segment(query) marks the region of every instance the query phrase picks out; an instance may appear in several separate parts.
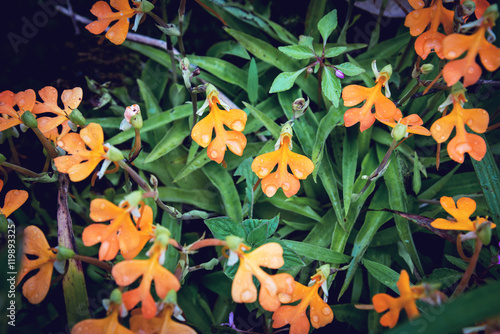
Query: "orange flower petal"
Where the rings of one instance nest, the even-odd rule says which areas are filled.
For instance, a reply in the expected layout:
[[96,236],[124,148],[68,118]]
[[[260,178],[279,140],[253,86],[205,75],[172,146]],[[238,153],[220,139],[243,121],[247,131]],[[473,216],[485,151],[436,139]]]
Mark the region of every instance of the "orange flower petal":
[[114,13],[108,3],[104,1],[97,1],[92,7],[90,11],[92,14],[99,18],[104,17],[112,16]]
[[421,6],[422,1],[419,0],[415,1],[412,0],[415,6],[411,6],[417,10],[411,12],[406,16],[404,25],[410,28],[410,34],[413,36],[417,36],[424,32],[426,28],[429,24],[431,20],[432,8],[421,8],[424,6]]
[[[105,30],[113,20],[114,19],[100,19],[96,21],[94,21],[85,26],[86,29],[93,34],[99,34],[105,31]],[[94,6],[100,2],[104,2],[102,1],[98,1]]]
[[111,220],[116,218],[124,213],[125,209],[121,208],[117,206],[111,202],[103,198],[97,198],[92,201],[90,207],[90,213],[89,215],[92,220],[96,222],[103,222]]
[[120,249],[124,250],[127,252],[135,248],[139,245],[140,239],[138,231],[136,227],[133,223],[131,219],[129,214],[126,214],[121,221],[120,235],[119,239]]
[[394,302],[395,298],[388,295],[384,293],[380,293],[375,295],[372,297],[372,302],[376,312],[380,313],[385,311],[389,309],[390,307]]
[[11,190],[6,194],[5,199],[4,206],[1,210],[5,217],[9,217],[12,213],[24,204],[28,198],[28,194],[26,191],[22,190],[18,190],[14,189],[15,190]]
[[277,150],[271,152],[260,155],[254,159],[251,166],[252,170],[259,178],[263,178],[270,174],[279,161],[281,156],[281,150]]
[[477,161],[482,160],[487,150],[486,144],[483,138],[477,135],[466,132],[464,140],[458,136],[454,137],[448,144],[447,149],[448,154],[450,158],[459,163],[463,163],[464,159],[464,154],[468,152],[470,156]]
[[221,163],[224,159],[225,152],[227,148],[223,136],[216,136],[215,138],[210,144],[207,149],[207,154],[210,159],[218,163]]
[[38,273],[27,280],[24,284],[22,290],[24,295],[28,300],[32,304],[39,304],[46,296],[48,292],[50,287],[50,283],[53,269],[53,262],[48,262],[40,267]]
[[26,111],[27,110],[31,111],[35,105],[36,97],[34,90],[30,89],[29,89],[22,92],[20,92],[15,95],[15,101],[18,106],[20,110]]
[[288,157],[287,162],[294,176],[300,179],[306,179],[308,175],[312,173],[315,167],[313,161],[306,157],[307,156],[301,155],[290,151],[287,153]]
[[292,295],[294,288],[295,282],[292,276],[286,273],[281,273],[269,277],[274,281],[277,288],[277,293],[272,295],[270,289],[267,289],[265,285],[261,283],[261,287],[259,295],[259,302],[262,307],[266,310],[273,312],[280,307],[281,303],[279,299],[279,293],[287,294],[288,295]]
[[68,134],[57,141],[57,145],[66,151],[70,154],[75,155],[81,154],[82,152],[87,151],[85,144],[82,140],[79,134],[75,133],[68,133]]
[[[122,301],[126,309],[129,310],[133,308],[140,302],[141,302],[142,297],[141,292],[142,291],[138,288],[130,290],[129,290],[123,293],[122,294]],[[150,311],[151,310],[148,310],[148,315]],[[156,312],[156,306],[155,308],[155,314]],[[144,315],[144,309],[143,311],[142,309],[143,313]],[[152,298],[151,295],[150,298]],[[154,313],[153,316],[154,318]],[[153,317],[148,317],[151,318]]]
[[371,106],[367,106],[366,103],[363,107],[359,108],[352,108],[346,111],[344,115],[344,121],[346,127],[350,127],[359,122],[360,124],[360,131],[362,132],[371,127],[375,121],[375,117],[370,110]]
[[409,0],[409,4],[415,9],[419,9],[424,7],[425,6],[425,2],[422,0]]
[[82,240],[85,246],[89,247],[103,241],[102,236],[107,230],[109,226],[108,225],[100,224],[91,224],[84,229],[82,233]]
[[284,193],[288,197],[295,195],[299,191],[300,187],[300,183],[298,179],[294,175],[289,173],[285,171],[280,174],[278,170],[262,179],[261,184],[263,192],[269,197],[273,197],[279,188],[282,188]]
[[135,333],[118,323],[118,312],[114,311],[104,319],[90,319],[84,320],[76,324],[72,329],[71,334],[89,333],[104,334],[110,333],[123,334],[131,334]]
[[68,169],[68,174],[70,178],[70,180],[74,182],[78,182],[83,180],[89,176],[97,166],[102,159],[90,159],[90,160],[73,166]]
[[[4,113],[3,112],[3,108],[7,107],[12,108],[15,104],[15,94],[11,91],[7,90],[0,92],[0,112]],[[10,115],[13,116],[15,115]]]
[[124,11],[125,12],[130,11],[132,10],[129,4],[128,0],[111,0],[110,3],[111,6],[116,9],[120,11]]
[[40,257],[47,257],[47,255],[53,253],[49,250],[50,247],[43,232],[37,226],[31,225],[24,229],[23,246],[23,251],[25,254],[36,255]]
[[447,63],[443,69],[443,76],[448,86],[452,86],[459,81],[461,77],[464,77],[464,87],[470,86],[478,81],[482,73],[482,71],[479,65],[473,61],[470,61],[468,57],[465,58],[451,61],[452,62]]
[[96,123],[91,123],[80,131],[80,137],[86,145],[93,150],[98,151],[104,152],[103,146],[104,138],[102,127]]
[[470,48],[476,36],[472,35],[452,34],[444,38],[443,45],[443,52],[446,59],[455,59],[459,57]]
[[479,53],[481,61],[483,65],[488,71],[492,72],[497,70],[500,65],[500,49],[490,43],[488,43],[486,39],[483,38],[482,44]]
[[379,91],[376,98],[374,103],[375,107],[375,113],[378,119],[393,119],[396,114],[398,109],[393,102],[386,97],[380,92]]
[[0,117],[0,131],[4,131],[22,123],[20,119],[16,117],[17,118],[11,118],[7,119]]
[[128,19],[124,18],[126,19],[121,19],[110,28],[106,34],[106,38],[108,38],[113,44],[118,45],[122,44],[125,40],[128,33],[129,27],[129,23]]
[[[463,214],[464,218],[468,219],[475,211],[476,209],[476,202],[470,198],[464,197],[461,198],[457,200],[457,209],[459,210],[460,214]],[[455,219],[459,220],[461,217],[457,215],[456,215]]]
[[367,99],[370,94],[372,94],[373,88],[367,88],[362,86],[356,85],[350,85],[345,87],[342,91],[342,98],[344,101],[344,105],[349,107],[354,106],[362,102]]
[[310,303],[310,318],[312,326],[317,329],[325,326],[333,321],[334,315],[329,305],[324,302],[322,298],[320,298],[318,294],[312,296]]
[[244,130],[246,123],[247,119],[247,115],[245,111],[238,109],[232,109],[228,112],[229,111],[221,110],[219,109],[219,113],[223,116],[221,119],[223,124],[227,126],[231,129],[236,131],[241,132]]
[[299,309],[295,306],[282,306],[275,311],[272,317],[273,321],[272,328],[278,328],[290,324],[290,334],[296,334],[309,333],[310,325],[309,321],[304,310],[297,312]]
[[474,231],[475,229],[474,225],[472,223],[468,224],[464,222],[453,222],[445,219],[439,218],[431,222],[431,226],[438,229],[449,230],[470,231]]
[[257,248],[251,252],[246,254],[245,255],[248,260],[257,264],[261,266],[273,269],[278,269],[284,265],[283,254],[283,249],[281,245],[275,242],[271,242],[263,245]]
[[162,299],[164,299],[169,291],[172,290],[178,291],[180,288],[180,284],[176,276],[172,274],[172,273],[162,266],[158,264],[156,267],[153,277],[155,284],[155,289],[158,296]]
[[37,119],[38,123],[38,127],[42,133],[46,133],[51,131],[55,129],[59,126],[64,122],[68,120],[66,116],[63,116],[59,115],[61,116],[51,117],[41,117]]
[[253,276],[251,269],[246,264],[244,259],[240,259],[240,263],[237,271],[233,280],[231,294],[234,302],[239,303],[251,303],[257,301],[257,290],[253,282],[252,276]]
[[61,100],[63,103],[67,111],[75,109],[78,107],[82,100],[83,95],[83,91],[81,87],[77,87],[75,88],[66,90],[65,89],[61,95]]
[[456,124],[456,115],[452,113],[441,118],[434,122],[430,129],[430,131],[433,137],[438,143],[442,143],[448,139],[452,131]]
[[415,43],[415,52],[425,60],[429,54],[429,53],[433,51],[437,54],[439,58],[444,59],[445,57],[443,50],[443,41],[446,36],[436,31],[429,30],[418,37]]
[[110,261],[114,259],[117,255],[120,247],[119,244],[118,239],[118,235],[116,234],[111,234],[107,239],[102,241],[99,250],[99,260],[102,261]]
[[214,125],[214,118],[212,113],[209,113],[207,116],[196,123],[191,132],[191,137],[196,143],[202,147],[207,147],[211,142]]
[[139,277],[145,273],[151,263],[147,260],[132,260],[120,262],[115,265],[112,270],[112,274],[116,282],[120,286],[127,286],[131,284],[136,281]]
[[[242,156],[245,146],[246,148],[247,141],[246,137],[240,132],[236,131],[227,131],[226,134],[226,144],[230,151],[239,156]],[[236,121],[234,122],[238,122],[240,121]]]

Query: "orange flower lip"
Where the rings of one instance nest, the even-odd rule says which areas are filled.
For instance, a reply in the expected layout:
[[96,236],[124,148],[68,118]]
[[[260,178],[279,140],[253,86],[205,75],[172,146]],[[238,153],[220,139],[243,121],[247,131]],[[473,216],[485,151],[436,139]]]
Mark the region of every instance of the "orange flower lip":
[[[28,198],[28,192],[24,190],[13,189],[6,194],[4,202],[4,206],[0,208],[0,214],[2,214],[7,218],[15,211],[25,203]],[[4,183],[0,178],[0,191],[3,189]]]
[[[442,196],[440,202],[445,211],[455,218],[455,221],[439,218],[434,220],[431,224],[434,228],[449,230],[471,231],[475,231],[480,223],[486,219],[479,217],[478,216],[474,222],[469,218],[474,212],[476,209],[476,202],[472,199],[467,197],[463,197],[458,200],[455,206],[455,202],[452,197]],[[491,228],[495,228],[497,224],[491,223]]]
[[[278,189],[282,187],[285,196],[290,197],[296,194],[300,188],[300,184],[299,179],[306,179],[308,175],[312,173],[314,169],[314,165],[312,161],[305,156],[295,153],[290,150],[291,142],[291,135],[285,133],[280,136],[280,146],[278,150],[260,155],[255,158],[252,164],[252,169],[258,177],[262,179],[262,188],[264,193],[269,197],[274,196]],[[271,174],[271,172],[277,164],[277,170]],[[291,168],[292,174],[288,172],[287,165]]]
[[[8,118],[0,117],[0,131],[3,131],[20,124],[22,124],[21,117],[24,111],[32,111],[35,105],[36,95],[32,89],[29,89],[15,94],[11,91],[6,90],[0,93],[0,114],[8,116]],[[13,108],[17,105],[17,110]]]

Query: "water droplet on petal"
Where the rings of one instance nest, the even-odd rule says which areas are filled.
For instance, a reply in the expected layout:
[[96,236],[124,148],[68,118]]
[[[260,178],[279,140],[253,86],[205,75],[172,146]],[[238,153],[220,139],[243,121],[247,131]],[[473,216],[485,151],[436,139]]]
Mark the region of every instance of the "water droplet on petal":
[[435,128],[438,132],[439,131],[441,130],[441,126],[438,124],[436,124]]
[[420,11],[413,11],[412,15],[413,15],[414,18],[418,18],[420,15]]
[[294,173],[297,178],[299,178],[303,177],[304,174],[300,171],[300,170],[296,169],[295,168]]
[[324,307],[322,310],[322,314],[326,316],[330,315],[332,311],[331,311],[330,307]]
[[311,320],[313,320],[311,321],[316,323],[319,322],[319,317],[316,315],[314,315]]
[[64,142],[62,141],[57,141],[57,145],[61,147],[64,147]]
[[103,202],[100,206],[100,209],[104,209],[106,206]]
[[[107,36],[110,40],[113,36],[114,37],[115,34],[114,31],[110,31],[106,34],[109,36]],[[121,13],[122,15],[124,14],[122,13]]]
[[209,136],[205,134],[205,136],[204,134],[201,138],[202,143],[204,144],[208,144],[210,142],[210,138]]
[[475,72],[475,71],[474,67],[470,66],[467,71],[470,75],[471,74]]
[[468,125],[470,126],[474,123],[472,119],[469,119],[467,122]]
[[87,143],[91,142],[91,138],[89,136],[85,135],[81,137],[83,141]]
[[242,302],[247,303],[252,302],[253,300],[254,295],[253,295],[252,291],[247,289],[248,290],[244,290],[241,294],[241,298]]
[[261,178],[262,178],[267,175],[269,170],[267,169],[269,168],[262,167],[259,172],[259,175],[257,175]]
[[97,236],[96,240],[101,241],[102,237],[103,236]]
[[455,58],[456,56],[456,52],[452,51],[449,51],[447,54],[447,58]]
[[442,141],[446,140],[446,136],[441,136],[440,140]]
[[472,151],[472,147],[471,146],[467,141],[456,146],[455,151],[460,154],[464,154],[464,153]]
[[284,191],[286,191],[290,190],[291,187],[289,183],[287,182],[283,182],[281,186]]
[[243,121],[242,123],[240,120],[237,120],[231,124],[231,128],[237,131],[243,131],[244,129]]
[[218,157],[218,153],[214,150],[210,153],[211,158],[216,159]]
[[277,187],[273,185],[269,185],[265,190],[265,192],[264,190],[265,194],[269,197],[272,197],[276,192],[277,191]]

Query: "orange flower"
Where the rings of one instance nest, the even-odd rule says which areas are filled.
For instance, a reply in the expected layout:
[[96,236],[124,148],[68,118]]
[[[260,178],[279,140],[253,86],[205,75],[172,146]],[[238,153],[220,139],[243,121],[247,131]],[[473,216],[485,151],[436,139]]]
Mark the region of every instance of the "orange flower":
[[[81,321],[72,328],[71,334],[89,333],[102,334],[114,333],[123,334],[133,334],[134,332],[121,325],[118,321],[118,317],[125,317],[127,313],[121,302],[121,295],[118,289],[115,289],[112,293],[110,299],[104,299],[103,302],[104,306],[107,311],[107,316],[103,319],[89,319]],[[113,299],[119,299],[118,303]]]
[[459,57],[467,50],[467,55],[462,59],[450,61],[443,69],[443,76],[449,87],[452,86],[459,81],[461,77],[464,77],[464,87],[470,86],[478,81],[482,73],[481,67],[476,62],[476,57],[478,54],[484,67],[491,72],[496,70],[500,65],[500,49],[491,44],[485,37],[485,33],[490,30],[495,25],[494,12],[486,12],[480,21],[481,23],[479,28],[474,34],[470,35],[453,34],[448,36],[444,39],[443,46],[444,55],[448,59],[455,59]]
[[448,139],[454,127],[456,127],[456,136],[448,143],[447,150],[450,158],[459,163],[463,163],[464,159],[464,154],[467,152],[473,158],[478,161],[482,159],[486,152],[486,145],[483,138],[475,134],[468,133],[465,128],[465,124],[474,131],[480,133],[484,133],[487,128],[489,120],[489,114],[483,109],[464,109],[462,106],[463,101],[466,101],[463,91],[459,91],[450,95],[447,101],[442,106],[452,101],[453,105],[453,109],[451,113],[435,121],[430,130],[433,137],[438,143],[442,143]]
[[163,300],[170,290],[179,291],[180,285],[178,279],[163,266],[166,251],[168,244],[176,244],[175,240],[169,239],[170,231],[158,225],[155,231],[156,237],[154,244],[148,252],[150,258],[146,260],[125,260],[115,265],[112,270],[112,274],[116,282],[120,286],[128,286],[142,276],[142,280],[137,288],[127,291],[123,293],[123,302],[126,308],[129,310],[136,306],[139,302],[142,302],[142,313],[145,319],[151,319],[156,315],[157,307],[150,291],[152,282],[154,279],[156,293]]
[[99,1],[94,4],[90,10],[98,19],[84,27],[94,34],[100,34],[108,27],[111,22],[117,20],[119,21],[109,29],[105,36],[113,43],[117,45],[121,44],[125,41],[129,27],[129,19],[139,12],[139,8],[132,9],[129,4],[128,0],[110,0],[111,7],[112,7],[118,10],[118,12],[113,12],[108,4],[103,1]]
[[[366,102],[361,108],[352,108],[346,111],[344,115],[345,126],[349,127],[359,122],[360,124],[360,131],[362,132],[372,126],[375,121],[375,117],[371,110],[375,105],[375,114],[378,120],[396,120],[402,117],[401,112],[389,98],[390,94],[389,88],[387,84],[392,73],[392,69],[390,65],[385,66],[379,74],[377,69],[375,59],[372,63],[372,68],[376,78],[376,86],[368,88],[357,85],[350,85],[345,87],[342,92],[342,97],[344,101],[344,106],[352,107],[366,100]],[[386,95],[384,96],[381,91],[382,87],[386,87]]]
[[396,122],[391,120],[379,120],[384,124],[393,128],[395,128],[398,123],[406,127],[406,137],[408,133],[410,133],[427,136],[431,136],[431,132],[422,126],[423,122],[421,118],[416,114],[412,114],[400,119]]
[[[64,110],[60,108],[57,103],[58,93],[54,87],[46,86],[38,92],[44,102],[42,103],[37,101],[33,109],[33,114],[51,113],[56,115],[56,117],[43,116],[38,118],[38,123],[40,131],[48,138],[54,141],[62,137],[70,131],[70,128],[68,124],[69,117],[73,110],[77,108],[82,101],[83,93],[82,88],[78,87],[68,90],[64,90],[61,96],[61,100],[64,106]],[[61,133],[57,128],[61,125],[62,127]]]
[[[27,298],[30,303],[37,304],[43,300],[49,291],[54,264],[57,259],[56,253],[49,245],[42,231],[34,225],[30,225],[24,229],[23,248],[23,257],[21,265],[21,269],[16,284],[19,284],[28,273],[34,270],[40,269],[36,274],[28,279],[24,284],[22,290],[23,295]],[[36,256],[36,259],[29,259],[26,255]]]
[[315,329],[325,326],[333,321],[334,315],[329,305],[319,296],[318,291],[319,287],[322,286],[329,274],[329,266],[328,266],[326,275],[320,267],[317,274],[311,277],[312,285],[308,287],[296,282],[292,296],[283,294],[280,295],[280,301],[284,302],[291,303],[301,300],[300,303],[294,306],[287,305],[283,305],[278,308],[273,315],[273,328],[278,328],[290,324],[290,334],[308,333],[310,328],[309,320],[306,315],[306,311],[309,306],[310,310],[310,317],[312,325]]
[[[300,184],[299,179],[306,179],[308,175],[312,173],[314,169],[314,165],[312,161],[305,156],[292,152],[292,129],[290,124],[286,123],[282,128],[280,138],[275,146],[276,150],[272,152],[266,153],[256,157],[253,162],[251,167],[258,177],[262,179],[262,190],[268,197],[272,197],[277,192],[278,188],[282,188],[285,195],[290,197],[296,194],[300,188]],[[287,165],[289,166],[293,174],[288,173]],[[271,172],[277,164],[277,170],[271,174]]]
[[[4,114],[4,117],[0,117],[0,131],[3,131],[15,126],[23,123],[21,119],[22,114],[26,111],[32,111],[34,107],[36,98],[36,95],[33,89],[29,89],[15,94],[11,91],[6,90],[0,93],[0,114]],[[18,110],[14,109],[17,104]]]
[[[104,160],[102,167],[97,175],[101,178],[112,161],[123,159],[118,150],[115,149],[109,145],[103,145],[104,137],[102,129],[100,125],[95,123],[91,123],[79,132],[81,134],[73,133],[69,133],[58,141],[56,144],[69,153],[69,155],[58,157],[54,159],[57,170],[62,173],[68,173],[71,181],[76,182],[81,181],[89,176],[99,163]],[[109,152],[110,150],[118,156],[110,157]],[[87,150],[85,145],[91,149]]]
[[182,334],[197,334],[194,330],[188,326],[174,321],[172,318],[175,308],[175,304],[167,303],[159,313],[153,319],[146,319],[143,315],[140,309],[135,309],[131,311],[130,326],[131,330],[135,333],[148,334],[165,334],[169,333]]
[[[93,224],[85,228],[82,235],[82,239],[85,246],[92,246],[100,242],[99,261],[111,260],[115,258],[119,249],[126,260],[133,259],[140,252],[147,242],[153,237],[152,233],[153,229],[152,225],[153,217],[152,209],[143,203],[139,212],[135,212],[139,206],[126,200],[121,203],[118,207],[105,199],[95,199],[91,202],[90,213],[90,218],[96,222],[102,222],[110,220],[110,225],[98,224]],[[130,214],[140,214],[139,217],[134,216],[134,220],[139,221],[141,231],[139,231],[132,221]]]
[[[469,217],[473,214],[476,209],[476,203],[473,199],[465,197],[460,198],[455,205],[455,202],[452,197],[443,196],[440,199],[441,206],[456,220],[454,221],[439,218],[435,220],[430,224],[435,228],[449,230],[472,231],[476,231],[477,227],[488,220],[481,217],[476,217],[475,221],[471,221]],[[491,223],[491,228],[495,228],[497,224]]]
[[[14,189],[6,193],[4,202],[4,206],[0,208],[0,214],[2,214],[7,218],[15,211],[25,203],[28,197],[27,191]],[[0,178],[0,191],[3,189],[4,183]]]
[[[241,156],[246,146],[247,141],[245,136],[241,133],[245,127],[247,119],[247,115],[243,110],[235,109],[231,109],[220,101],[218,97],[218,92],[212,85],[208,85],[207,90],[207,98],[204,105],[197,113],[200,117],[207,105],[210,107],[210,113],[203,119],[198,122],[193,128],[191,134],[192,139],[198,144],[204,148],[208,146],[207,153],[208,157],[218,163],[222,162],[224,158],[226,147],[236,155]],[[215,127],[215,139],[212,140],[212,133]],[[235,131],[226,131],[224,127],[226,126]],[[219,109],[218,104],[224,106],[226,110]]]
[[380,320],[381,325],[392,328],[397,324],[399,318],[399,314],[402,308],[404,308],[408,316],[408,318],[413,319],[419,316],[419,312],[416,306],[415,300],[416,300],[423,296],[424,290],[419,287],[410,287],[409,274],[404,270],[402,270],[397,285],[400,293],[400,297],[395,298],[384,293],[380,293],[373,296],[372,301],[376,312],[380,313],[389,309],[389,311],[382,316]]
[[[454,14],[452,10],[445,9],[442,4],[442,0],[434,0],[428,8],[424,8],[425,2],[422,0],[409,0],[410,4],[415,10],[408,14],[405,21],[405,26],[410,28],[410,33],[412,36],[416,36],[420,35],[415,42],[415,52],[425,60],[431,51],[435,51],[439,58],[444,59],[443,46],[443,40],[446,36],[443,34],[438,32],[439,25],[442,24],[446,34],[451,34],[453,31],[453,18]],[[422,34],[428,25],[430,24],[429,30]]]
[[261,246],[254,250],[248,253],[243,252],[251,249],[241,242],[240,238],[230,236],[226,238],[230,249],[230,256],[228,261],[228,265],[232,265],[239,260],[240,264],[233,281],[232,288],[232,298],[237,303],[254,303],[257,299],[257,290],[253,282],[253,276],[256,276],[261,285],[259,299],[260,305],[267,311],[274,311],[281,305],[277,294],[285,293],[290,295],[293,291],[293,279],[289,274],[283,273],[272,276],[261,270],[261,266],[273,269],[278,269],[284,264],[282,247],[277,243],[272,242]]

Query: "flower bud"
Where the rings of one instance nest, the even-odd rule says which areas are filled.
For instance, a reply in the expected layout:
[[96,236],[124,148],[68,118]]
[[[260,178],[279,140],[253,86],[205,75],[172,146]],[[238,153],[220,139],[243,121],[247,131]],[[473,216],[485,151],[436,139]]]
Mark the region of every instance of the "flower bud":
[[62,246],[58,246],[57,259],[57,261],[63,261],[74,258],[75,252],[72,250]]
[[296,99],[292,104],[292,107],[294,115],[294,116],[296,119],[302,116],[306,111],[309,105],[309,98],[307,101],[303,98],[298,98],[300,99]]
[[156,25],[165,35],[170,36],[180,36],[181,34],[179,28],[174,24],[166,24],[165,26],[157,25]]
[[312,67],[308,67],[310,68],[306,68],[308,69],[306,70],[308,74],[312,74],[314,70]]
[[336,68],[335,73],[336,77],[340,79],[344,79],[345,75],[344,74],[341,70],[337,69]]
[[24,125],[30,128],[37,128],[38,126],[37,120],[36,119],[34,115],[28,110],[24,112],[21,117],[21,121],[22,121]]
[[120,161],[124,159],[124,157],[121,151],[113,146],[107,143],[107,144],[103,145],[108,148],[108,150],[106,154],[107,156],[107,160],[114,161]]
[[169,290],[169,291],[163,301],[166,303],[171,304],[177,304],[177,294],[175,290]]
[[476,217],[476,223],[478,226],[476,230],[476,233],[478,237],[484,245],[489,245],[492,236],[491,223],[485,219],[480,217]]
[[432,64],[425,64],[421,66],[420,71],[423,74],[427,74],[433,71],[434,69],[434,65]]
[[230,236],[226,236],[226,242],[229,248],[229,249],[233,250],[233,251],[238,249],[240,244],[244,241],[242,238],[232,235],[228,235]]
[[169,240],[171,236],[171,232],[166,228],[160,225],[156,225],[155,232],[155,240],[165,246],[169,243]]
[[84,127],[86,126],[86,122],[85,119],[82,114],[78,109],[73,109],[69,115],[69,120],[74,124]]
[[126,201],[129,203],[130,207],[137,207],[142,199],[143,197],[143,191],[141,190],[136,190],[125,196],[124,199]]
[[138,130],[142,128],[143,124],[143,119],[141,114],[137,114],[137,115],[131,117],[130,122],[130,123],[134,129],[138,129]]
[[407,135],[407,126],[403,124],[399,123],[398,122],[391,132],[391,135],[394,140],[398,141],[406,137]]
[[121,291],[117,288],[115,288],[112,292],[109,299],[112,303],[119,305],[122,303],[122,295]]
[[142,0],[140,4],[140,11],[144,13],[146,13],[151,12],[154,8],[155,6],[150,2],[146,0]]

